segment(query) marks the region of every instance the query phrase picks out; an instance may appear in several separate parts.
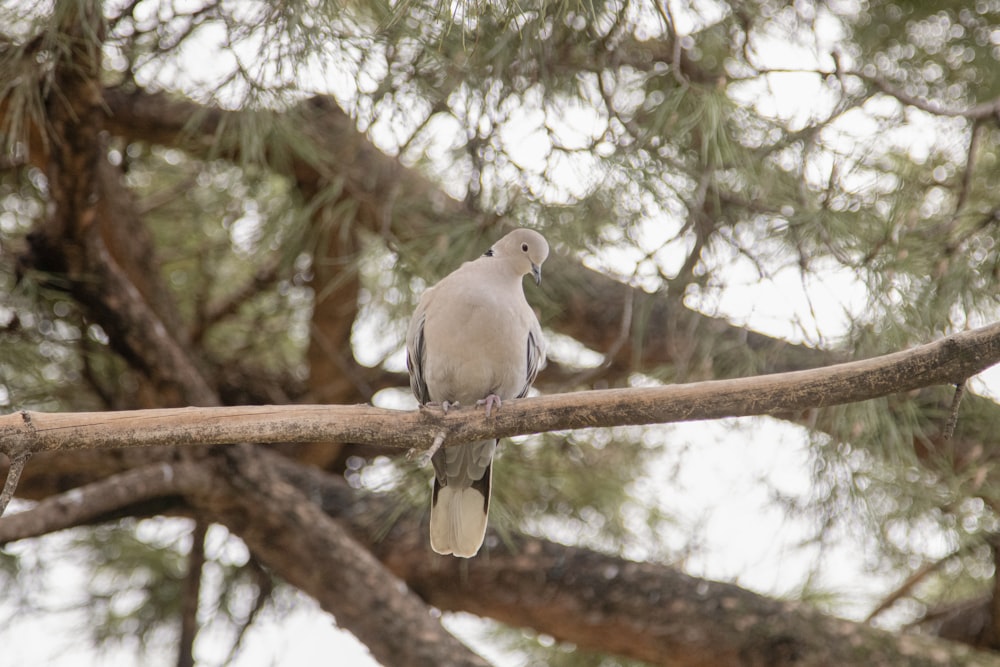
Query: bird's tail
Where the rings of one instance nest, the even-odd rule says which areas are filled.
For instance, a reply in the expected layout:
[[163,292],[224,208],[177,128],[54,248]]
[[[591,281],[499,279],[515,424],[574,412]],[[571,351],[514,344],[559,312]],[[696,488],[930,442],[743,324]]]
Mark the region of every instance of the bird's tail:
[[492,460],[483,471],[482,479],[463,483],[455,478],[445,485],[435,476],[430,519],[430,541],[432,549],[439,554],[471,558],[477,554],[484,540],[489,506],[492,477]]

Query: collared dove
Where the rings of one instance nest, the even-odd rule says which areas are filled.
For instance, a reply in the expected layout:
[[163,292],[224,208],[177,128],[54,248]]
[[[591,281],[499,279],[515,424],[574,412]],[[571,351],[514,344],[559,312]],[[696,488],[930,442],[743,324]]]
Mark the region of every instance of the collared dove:
[[[516,229],[497,241],[484,255],[461,266],[423,294],[411,320],[406,339],[407,363],[412,391],[421,404],[440,404],[445,411],[453,404],[484,404],[487,416],[506,399],[525,397],[545,359],[545,347],[539,323],[523,294],[522,277],[529,274],[540,284],[541,266],[550,251],[544,237],[531,229]],[[484,540],[490,497],[493,455],[499,440],[493,439],[440,449],[431,456],[435,473],[430,522],[430,543],[435,552],[469,558],[476,555]]]

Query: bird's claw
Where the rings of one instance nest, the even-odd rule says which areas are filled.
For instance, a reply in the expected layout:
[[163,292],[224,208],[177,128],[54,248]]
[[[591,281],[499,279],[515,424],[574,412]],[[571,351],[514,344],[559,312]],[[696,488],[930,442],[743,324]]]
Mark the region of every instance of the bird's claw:
[[493,409],[495,408],[499,409],[502,404],[501,398],[495,394],[490,394],[483,399],[478,400],[476,404],[478,406],[485,406],[485,411],[486,417],[490,417]]
[[425,404],[421,404],[418,406],[420,410],[427,409],[434,409],[439,408],[447,415],[450,409],[460,407],[460,403],[457,401],[454,402],[444,401],[439,403],[435,402],[429,402]]
[[420,466],[425,466],[431,463],[433,457],[443,444],[447,434],[443,431],[436,434],[431,446],[426,450],[422,452],[416,448],[411,448],[406,455],[407,460],[417,460]]

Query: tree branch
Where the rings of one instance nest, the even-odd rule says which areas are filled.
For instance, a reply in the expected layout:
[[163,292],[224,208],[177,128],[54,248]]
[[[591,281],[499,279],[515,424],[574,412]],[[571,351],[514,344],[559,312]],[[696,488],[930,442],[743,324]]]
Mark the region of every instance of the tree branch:
[[937,560],[924,563],[909,576],[876,606],[865,619],[864,623],[870,623],[878,616],[890,608],[901,599],[909,595],[915,586],[926,579],[929,575],[939,570],[943,565],[951,560],[957,555],[955,551]]
[[197,356],[187,349],[180,335],[179,314],[157,270],[148,231],[140,222],[132,197],[122,181],[122,170],[108,162],[105,132],[106,113],[101,85],[101,43],[104,29],[99,2],[60,3],[59,28],[75,46],[54,69],[54,93],[47,98],[45,135],[49,149],[43,158],[50,206],[27,239],[29,249],[18,257],[21,265],[59,276],[96,322],[108,333],[112,348],[152,380],[172,387],[179,395],[171,404],[217,405],[219,401]]
[[850,73],[870,83],[881,92],[894,98],[904,105],[908,105],[937,116],[954,117],[962,117],[972,120],[983,120],[1000,118],[1000,97],[973,105],[966,108],[949,108],[935,101],[919,97],[894,86],[887,81],[877,76],[869,76],[859,72]]
[[204,468],[193,463],[162,463],[135,468],[69,491],[46,498],[30,509],[0,518],[0,546],[13,541],[43,535],[99,520],[122,509],[151,499],[180,494],[183,489],[182,484],[197,486],[210,483]]
[[1000,323],[956,334],[922,346],[874,358],[810,370],[671,386],[578,392],[510,401],[490,419],[476,409],[398,411],[367,406],[311,405],[167,409],[90,413],[16,413],[0,417],[0,451],[31,451],[131,447],[157,445],[295,442],[348,442],[408,449],[429,447],[439,433],[446,432],[443,447],[494,437],[505,437],[557,430],[648,424],[794,412],[810,408],[856,402],[939,384],[958,384],[1000,361]]
[[198,618],[198,611],[201,594],[202,575],[205,562],[205,542],[208,526],[205,522],[196,520],[191,536],[191,546],[187,556],[186,571],[181,590],[180,633],[178,648],[177,667],[195,667],[194,644],[199,629]]
[[13,497],[22,473],[30,454],[26,452],[17,453],[8,456],[10,462],[7,470],[2,489],[0,492],[0,516],[2,516]]

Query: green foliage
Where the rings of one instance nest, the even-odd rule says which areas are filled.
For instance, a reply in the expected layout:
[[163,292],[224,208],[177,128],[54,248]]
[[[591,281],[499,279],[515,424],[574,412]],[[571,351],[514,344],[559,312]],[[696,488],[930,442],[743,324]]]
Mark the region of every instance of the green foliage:
[[78,392],[73,388],[86,377],[106,377],[112,368],[122,373],[122,365],[101,353],[107,339],[99,328],[88,324],[64,289],[65,283],[60,276],[53,276],[44,282],[34,280],[39,276],[23,275],[13,257],[26,250],[24,240],[34,220],[44,214],[44,177],[36,170],[30,169],[19,173],[7,172],[0,176],[0,253],[6,261],[0,261],[0,409],[81,410],[98,409],[103,405],[102,396]]
[[[993,0],[971,4],[959,1],[944,2],[900,1],[881,1],[868,3],[851,21],[852,35],[861,49],[874,51],[876,57],[867,59],[867,66],[893,81],[912,87],[917,94],[947,103],[967,103],[992,98],[1000,92],[1000,82],[989,62],[997,60],[998,46],[990,36],[1000,18],[1000,4]],[[905,30],[901,35],[892,29],[898,25]]]
[[503,444],[494,472],[495,524],[501,532],[515,528],[539,534],[561,542],[617,553],[641,544],[647,552],[666,558],[665,547],[649,537],[662,534],[669,521],[648,500],[632,496],[633,483],[643,477],[646,464],[658,454],[656,446],[648,445],[641,434],[642,429],[615,429],[597,434],[550,433],[518,443]]
[[[30,623],[56,613],[85,624],[91,645],[112,656],[116,648],[124,647],[143,658],[143,663],[168,664],[159,658],[175,654],[179,629],[178,620],[191,549],[191,523],[175,519],[154,519],[106,524],[64,535],[47,536],[18,545],[15,553],[0,551],[0,579],[8,601],[20,600],[19,609],[3,627],[17,629],[17,623]],[[250,623],[287,614],[296,602],[296,597],[248,557],[240,542],[215,527],[208,532],[199,603],[199,620],[206,629],[230,637],[236,647]],[[11,632],[0,630],[3,641],[12,641]],[[79,584],[83,580],[84,594],[71,593]]]
[[243,364],[250,360],[255,368],[278,375],[298,366],[308,339],[309,300],[304,285],[307,278],[302,254],[306,213],[297,204],[285,181],[269,173],[219,160],[206,163],[192,160],[179,151],[132,144],[124,149],[128,157],[128,178],[139,199],[157,248],[165,249],[159,254],[162,272],[187,325],[198,336],[204,336],[204,348],[218,365]]
[[131,530],[108,526],[89,531],[74,545],[83,552],[93,568],[93,577],[89,584],[88,606],[95,620],[93,627],[93,642],[99,646],[111,643],[137,642],[141,650],[148,650],[152,642],[167,644],[161,634],[173,635],[181,604],[181,583],[186,573],[184,556],[172,541],[158,544],[141,539]]
[[561,643],[548,636],[510,628],[496,624],[491,624],[486,631],[491,641],[519,659],[519,664],[529,667],[643,667],[646,663],[626,659],[616,656],[587,651],[570,644]]

